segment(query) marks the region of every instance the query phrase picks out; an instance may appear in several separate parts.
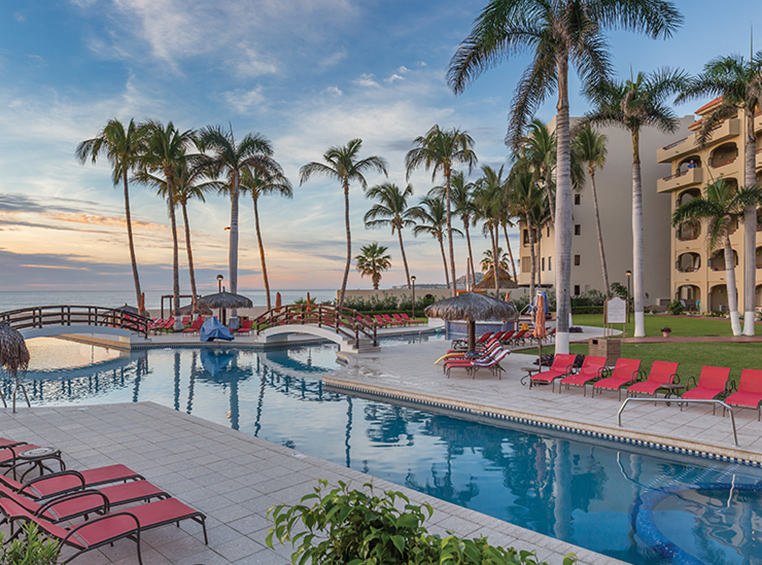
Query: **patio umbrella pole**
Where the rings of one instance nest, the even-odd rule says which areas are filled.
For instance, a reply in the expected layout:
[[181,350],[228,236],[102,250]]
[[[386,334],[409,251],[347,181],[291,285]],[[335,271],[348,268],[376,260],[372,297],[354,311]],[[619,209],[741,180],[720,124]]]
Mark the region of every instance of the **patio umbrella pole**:
[[475,339],[476,326],[476,322],[473,320],[469,320],[468,325],[468,352],[475,352],[475,345],[476,337]]

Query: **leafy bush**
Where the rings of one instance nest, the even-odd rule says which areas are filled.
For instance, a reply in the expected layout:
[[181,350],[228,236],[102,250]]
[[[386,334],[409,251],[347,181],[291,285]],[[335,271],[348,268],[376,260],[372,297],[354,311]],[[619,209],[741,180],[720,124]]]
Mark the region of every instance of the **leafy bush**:
[[[421,506],[413,505],[403,493],[391,491],[376,496],[371,483],[364,485],[368,492],[350,490],[348,484],[339,481],[339,487],[327,492],[327,481],[321,480],[313,493],[304,496],[299,504],[289,508],[284,505],[273,506],[268,513],[274,524],[265,541],[271,549],[275,538],[281,543],[291,542],[295,549],[291,559],[295,564],[334,565],[420,565],[434,563],[445,565],[538,565],[533,552],[491,546],[485,538],[463,539],[450,535],[443,538],[428,533],[423,524],[433,513],[431,506],[425,503]],[[570,565],[577,561],[571,554],[564,561],[564,565]]]
[[[398,298],[392,295],[388,295],[381,297],[373,295],[367,299],[360,297],[346,297],[344,304],[345,307],[357,310],[365,314],[397,313],[401,312],[412,313],[412,295],[403,295]],[[422,314],[425,307],[430,305],[438,300],[433,296],[421,295],[416,294],[415,309],[417,314]]]
[[623,285],[618,282],[614,282],[610,284],[610,290],[613,295],[626,300],[628,296],[628,291],[627,286]]
[[683,305],[678,301],[672,301],[668,306],[668,310],[670,314],[675,315],[679,315],[683,313],[685,309]]
[[0,533],[0,564],[5,565],[55,565],[59,556],[60,550],[58,543],[47,539],[38,529],[36,524],[29,522],[22,526],[23,533],[21,537],[13,540],[10,544],[3,543],[3,535]]

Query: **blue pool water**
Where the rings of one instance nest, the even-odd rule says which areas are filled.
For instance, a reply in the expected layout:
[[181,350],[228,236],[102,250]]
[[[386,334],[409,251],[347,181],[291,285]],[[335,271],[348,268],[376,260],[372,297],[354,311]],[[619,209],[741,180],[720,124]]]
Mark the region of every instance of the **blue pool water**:
[[60,405],[150,400],[352,468],[536,531],[636,564],[667,563],[759,563],[762,559],[762,504],[759,490],[762,469],[687,457],[569,435],[550,435],[533,427],[499,427],[455,418],[447,415],[330,392],[322,386],[319,375],[336,368],[334,345],[311,346],[267,352],[182,349],[141,351],[125,355],[58,340],[30,340],[34,364],[26,379],[34,405]]

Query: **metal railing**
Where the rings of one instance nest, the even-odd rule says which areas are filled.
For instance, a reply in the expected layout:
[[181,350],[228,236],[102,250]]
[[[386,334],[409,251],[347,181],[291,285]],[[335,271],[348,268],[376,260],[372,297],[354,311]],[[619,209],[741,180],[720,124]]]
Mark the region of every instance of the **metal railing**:
[[130,313],[117,309],[94,306],[67,305],[32,307],[10,311],[0,312],[0,321],[17,330],[22,330],[32,328],[42,328],[48,326],[76,326],[81,325],[119,328],[142,334],[147,337],[150,319],[139,315]]
[[735,447],[739,447],[735,420],[732,408],[723,401],[715,399],[698,399],[684,400],[678,397],[670,398],[655,398],[635,397],[625,398],[625,400],[617,413],[617,418],[618,426],[622,428],[622,413],[629,402],[659,402],[668,404],[672,402],[697,403],[702,404],[711,404],[715,406],[720,405],[729,412],[732,431]]

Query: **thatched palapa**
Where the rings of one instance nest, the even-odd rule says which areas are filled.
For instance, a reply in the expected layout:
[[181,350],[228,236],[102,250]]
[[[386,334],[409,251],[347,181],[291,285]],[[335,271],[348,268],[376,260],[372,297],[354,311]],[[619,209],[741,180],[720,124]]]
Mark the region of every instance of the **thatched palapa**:
[[17,377],[19,371],[26,371],[28,367],[30,359],[30,355],[23,336],[16,330],[4,323],[0,322],[0,365],[10,372],[13,377]]
[[196,313],[201,315],[208,316],[213,314],[212,310],[208,307],[200,305],[197,302],[194,310],[194,304],[189,304],[180,308],[178,312],[182,315],[191,315]]
[[202,297],[195,302],[199,307],[204,306],[208,308],[220,308],[224,309],[245,308],[251,308],[253,305],[252,301],[248,298],[244,296],[223,291],[223,292],[213,294]]
[[[518,284],[512,278],[507,271],[498,266],[498,278],[499,288],[504,289],[518,288]],[[495,285],[494,282],[494,273],[492,268],[490,267],[484,275],[483,279],[473,287],[476,290],[494,290]]]

